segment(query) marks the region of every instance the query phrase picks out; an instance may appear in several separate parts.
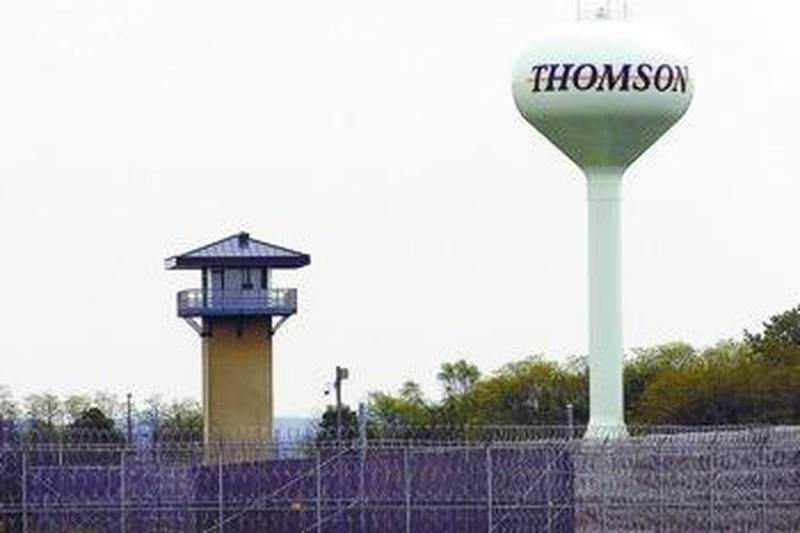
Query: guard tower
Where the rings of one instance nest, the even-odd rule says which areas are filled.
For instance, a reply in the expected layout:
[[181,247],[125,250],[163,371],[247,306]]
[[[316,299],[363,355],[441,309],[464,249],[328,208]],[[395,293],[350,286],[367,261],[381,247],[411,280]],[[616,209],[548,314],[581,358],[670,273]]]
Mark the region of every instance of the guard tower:
[[276,269],[296,269],[310,264],[309,255],[254,239],[248,233],[242,232],[166,260],[167,270],[200,270],[202,288],[182,290],[177,295],[177,314],[187,322],[202,339],[202,362],[204,433],[204,441],[250,441],[265,442],[271,439],[273,425],[272,340],[279,327],[297,311],[296,289],[272,287],[272,271]]

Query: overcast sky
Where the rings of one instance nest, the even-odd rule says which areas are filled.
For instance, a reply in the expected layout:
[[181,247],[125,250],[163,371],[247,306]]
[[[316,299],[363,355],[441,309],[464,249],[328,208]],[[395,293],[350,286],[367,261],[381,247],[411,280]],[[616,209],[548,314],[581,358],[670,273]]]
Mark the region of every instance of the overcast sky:
[[[357,403],[369,390],[397,388],[406,378],[419,381],[435,396],[435,372],[442,361],[464,356],[488,372],[514,359],[541,352],[560,359],[587,351],[585,187],[579,170],[519,118],[510,95],[510,70],[517,53],[540,29],[573,21],[573,0],[242,1],[44,0],[36,2],[5,2],[0,9],[0,240],[2,244],[0,326],[3,337],[0,378],[19,397],[43,389],[65,394],[103,389],[122,394],[200,397],[200,339],[175,314],[175,291],[199,285],[197,273],[165,272],[162,259],[239,231],[312,254],[312,266],[276,277],[279,285],[299,287],[300,311],[276,335],[274,380],[277,415],[309,415],[324,407],[323,387],[338,363],[352,369],[344,400]],[[625,340],[628,348],[683,339],[701,346],[734,336],[800,301],[800,185],[797,178],[800,3],[793,0],[750,2],[640,0],[633,3],[634,19],[674,34],[694,51],[696,96],[686,118],[632,168],[626,180],[624,215]]]

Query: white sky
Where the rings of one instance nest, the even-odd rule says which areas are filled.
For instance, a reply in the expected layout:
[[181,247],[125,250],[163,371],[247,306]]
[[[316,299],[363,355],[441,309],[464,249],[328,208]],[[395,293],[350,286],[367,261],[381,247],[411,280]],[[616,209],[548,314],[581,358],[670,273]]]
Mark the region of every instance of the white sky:
[[[573,20],[573,0],[461,1],[444,0],[263,2],[45,0],[4,3],[0,10],[0,230],[2,283],[0,377],[20,397],[34,391],[87,392],[100,389],[137,395],[199,396],[201,344],[193,332],[175,316],[175,291],[199,284],[196,274],[165,272],[162,259],[243,229],[260,238],[311,253],[312,266],[277,278],[300,289],[300,313],[285,325],[275,341],[276,410],[279,415],[307,415],[323,408],[322,388],[338,362],[352,369],[344,400],[355,403],[370,389],[394,389],[405,379],[419,380],[434,395],[436,370],[442,361],[464,355],[486,371],[538,351],[561,357],[586,351],[585,199],[580,172],[518,117],[510,95],[510,68],[519,49],[540,29]],[[632,347],[682,339],[702,345],[736,335],[800,301],[800,186],[796,178],[800,4],[792,0],[749,2],[640,0],[633,5],[636,20],[674,34],[694,51],[697,90],[693,106],[683,121],[633,167],[627,179],[624,228],[626,345]]]

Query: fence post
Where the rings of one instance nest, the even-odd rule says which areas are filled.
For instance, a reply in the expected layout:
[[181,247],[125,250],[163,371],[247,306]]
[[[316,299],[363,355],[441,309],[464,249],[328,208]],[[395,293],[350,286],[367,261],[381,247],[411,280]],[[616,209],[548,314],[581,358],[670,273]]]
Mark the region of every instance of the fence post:
[[715,522],[715,511],[716,489],[716,471],[715,458],[717,451],[713,444],[715,444],[712,440],[712,444],[710,448],[710,467],[709,510],[709,531],[713,531]]
[[547,463],[545,473],[545,488],[546,502],[547,508],[546,513],[547,532],[553,532],[552,521],[552,502],[551,479],[551,473],[552,459],[548,450],[545,456]]
[[359,469],[359,485],[358,492],[360,532],[366,532],[365,502],[365,476],[367,449],[367,431],[366,406],[362,401],[359,405],[358,419],[359,425],[360,460]]
[[409,449],[407,444],[404,448],[403,462],[404,478],[405,506],[405,529],[406,533],[412,533],[411,525],[412,511],[411,505],[412,501],[411,485],[410,464]]
[[218,531],[221,533],[224,531],[224,476],[223,467],[224,469],[223,458],[222,442],[217,442],[218,468]]
[[321,452],[319,448],[316,451],[316,527],[317,533],[321,533],[322,529],[322,473]]
[[126,496],[125,473],[125,449],[124,446],[120,452],[120,486],[119,490],[120,494],[120,532],[125,533],[126,529]]
[[600,475],[601,501],[601,507],[600,511],[601,515],[601,531],[605,533],[607,531],[606,526],[606,519],[608,491],[610,489],[611,483],[609,479],[611,469],[609,457],[610,453],[607,447],[610,436],[608,434],[600,445],[600,464],[602,465]]
[[659,531],[664,531],[664,486],[665,482],[664,478],[665,476],[664,461],[663,438],[658,447],[659,471],[658,481],[659,479],[658,494],[658,517]]
[[23,447],[22,453],[21,472],[21,480],[22,484],[21,488],[22,522],[22,529],[23,533],[28,533],[28,504],[27,500],[28,484],[28,478],[27,467],[28,459],[27,450]]
[[766,440],[762,442],[761,453],[761,518],[761,525],[762,531],[767,531],[767,478],[768,470],[767,447]]
[[487,482],[487,529],[489,533],[493,532],[493,467],[491,449],[491,443],[488,443],[486,450],[486,460]]

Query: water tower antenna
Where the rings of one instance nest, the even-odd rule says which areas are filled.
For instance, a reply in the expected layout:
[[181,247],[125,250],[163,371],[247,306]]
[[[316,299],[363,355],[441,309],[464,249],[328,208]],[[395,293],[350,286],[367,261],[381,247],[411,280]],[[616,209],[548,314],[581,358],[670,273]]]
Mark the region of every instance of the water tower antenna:
[[628,18],[629,11],[628,6],[628,0],[577,0],[577,20],[594,20],[598,19],[611,20],[624,20]]

